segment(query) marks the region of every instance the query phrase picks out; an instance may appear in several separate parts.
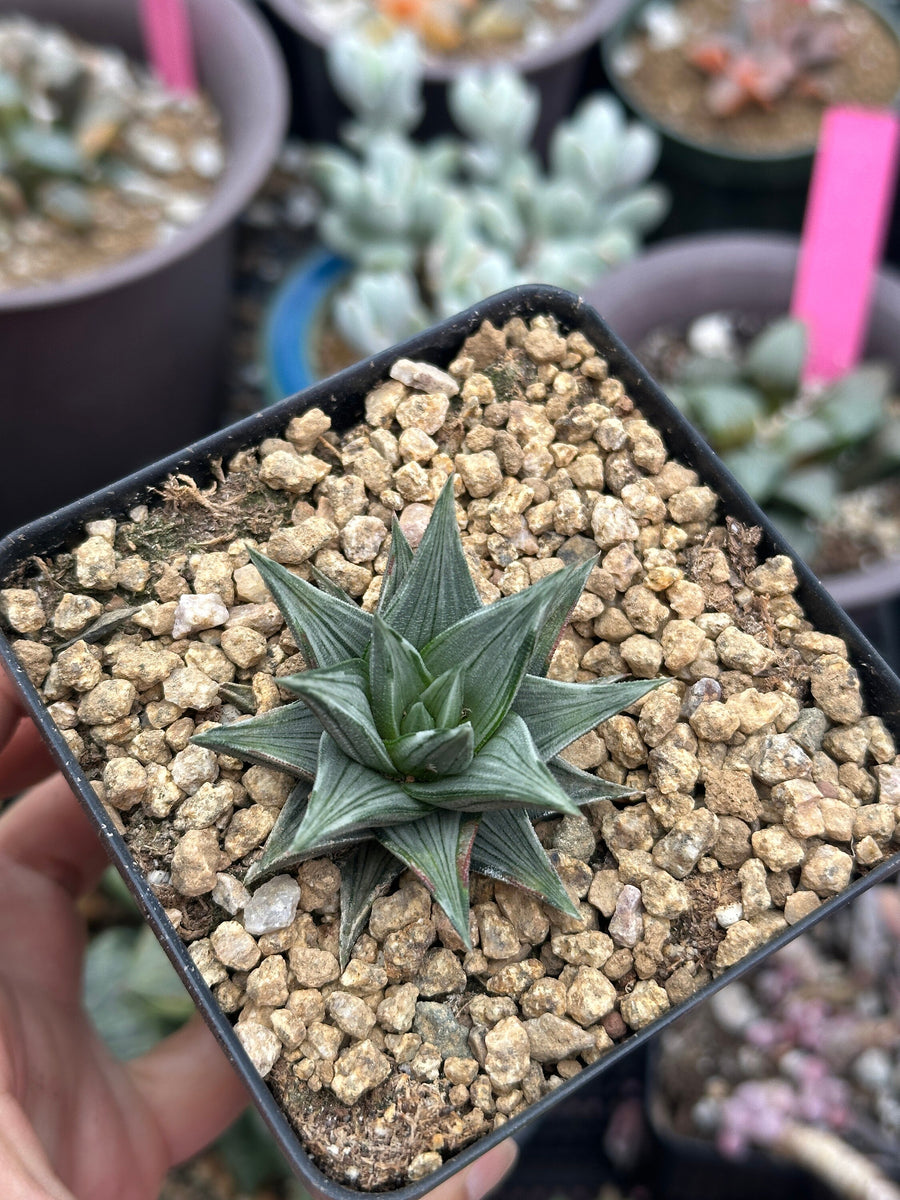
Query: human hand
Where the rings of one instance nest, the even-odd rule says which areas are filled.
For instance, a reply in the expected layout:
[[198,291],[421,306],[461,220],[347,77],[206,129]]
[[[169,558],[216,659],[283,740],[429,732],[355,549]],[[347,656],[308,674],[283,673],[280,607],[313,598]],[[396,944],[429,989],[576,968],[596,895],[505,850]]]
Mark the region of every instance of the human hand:
[[[65,781],[57,773],[33,725],[23,718],[10,683],[0,670],[0,802],[31,786],[0,818],[0,1172],[3,1200],[155,1200],[169,1168],[195,1153],[229,1124],[247,1102],[246,1091],[210,1032],[198,1017],[146,1054],[125,1064],[114,1059],[97,1035],[80,1001],[86,934],[76,901],[94,887],[107,863],[104,847]],[[428,1200],[477,1200],[500,1181],[516,1159],[515,1144],[507,1140],[431,1193]]]

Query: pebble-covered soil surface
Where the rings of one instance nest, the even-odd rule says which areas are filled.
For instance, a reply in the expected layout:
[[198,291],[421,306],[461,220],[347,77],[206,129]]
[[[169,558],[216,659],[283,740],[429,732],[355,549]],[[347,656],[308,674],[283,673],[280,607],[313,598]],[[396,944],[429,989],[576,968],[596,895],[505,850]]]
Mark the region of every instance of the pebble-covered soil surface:
[[[615,65],[623,90],[665,126],[700,142],[752,154],[782,153],[814,146],[823,110],[830,103],[881,105],[890,103],[900,87],[900,42],[887,24],[857,0],[838,0],[809,8],[809,18],[826,22],[839,15],[846,44],[838,60],[815,73],[816,89],[796,86],[789,93],[768,106],[749,104],[730,116],[718,117],[710,110],[706,97],[709,78],[690,63],[688,52],[711,36],[726,33],[736,25],[737,0],[679,0],[671,4],[647,6],[647,11],[665,9],[665,17],[647,30],[639,30],[621,46]],[[785,3],[773,5],[779,26],[793,24],[808,7]]]
[[[78,543],[51,560],[29,560],[0,591],[0,613],[22,662],[251,1057],[287,1111],[313,1158],[337,1180],[375,1190],[424,1177],[448,1156],[585,1068],[893,852],[900,812],[900,759],[886,725],[866,710],[843,641],[813,629],[793,595],[797,579],[787,557],[757,562],[757,533],[718,513],[715,494],[676,460],[585,337],[542,317],[479,329],[447,370],[402,361],[365,399],[365,422],[340,437],[319,409],[291,419],[283,434],[213,466],[209,484],[173,478],[151,506],[87,524]],[[318,858],[247,893],[243,882],[292,786],[286,775],[190,744],[193,732],[287,702],[277,678],[305,666],[246,551],[249,542],[304,576],[313,564],[370,609],[378,596],[393,512],[415,546],[443,482],[458,472],[459,522],[476,585],[486,603],[519,590],[576,558],[600,556],[552,661],[550,676],[567,681],[626,674],[672,681],[574,743],[566,755],[577,766],[636,789],[631,803],[594,803],[581,816],[544,821],[537,831],[581,912],[575,920],[510,887],[476,876],[472,886],[473,950],[466,951],[425,889],[408,874],[375,907],[345,971],[337,963],[340,864]]]
[[80,276],[167,241],[200,217],[226,164],[220,119],[206,96],[171,93],[116,48],[91,46],[58,29],[14,15],[0,19],[0,108],[2,112],[0,187],[0,291]]

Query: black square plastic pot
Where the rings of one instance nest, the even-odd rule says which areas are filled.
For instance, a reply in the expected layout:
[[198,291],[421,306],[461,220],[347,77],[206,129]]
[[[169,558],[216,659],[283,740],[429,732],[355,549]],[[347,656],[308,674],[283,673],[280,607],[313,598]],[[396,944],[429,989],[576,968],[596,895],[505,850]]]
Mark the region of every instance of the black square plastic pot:
[[[720,498],[722,512],[763,530],[762,554],[788,554],[799,579],[798,598],[819,630],[845,639],[870,712],[881,716],[893,735],[900,740],[900,682],[698,435],[591,307],[569,292],[530,284],[501,293],[413,338],[186,449],[5,538],[0,545],[0,582],[31,555],[48,556],[78,540],[84,521],[124,513],[138,503],[153,500],[153,492],[171,473],[189,473],[202,485],[210,479],[209,459],[223,458],[281,432],[290,417],[314,405],[325,410],[339,432],[361,420],[364,395],[385,378],[397,357],[424,359],[444,367],[457,356],[462,341],[488,319],[498,326],[515,316],[554,315],[564,331],[581,330],[606,359],[642,412],[664,435],[670,452],[695,470]],[[112,857],[187,988],[243,1080],[287,1160],[308,1185],[333,1200],[345,1200],[361,1193],[329,1180],[311,1161],[275,1100],[255,1070],[159,903],[56,727],[37,692],[13,654],[8,640],[0,633],[0,655],[58,763],[107,844]],[[619,1044],[606,1055],[498,1129],[463,1150],[422,1181],[392,1191],[397,1200],[416,1200],[495,1144],[538,1119],[573,1090],[600,1077],[623,1058],[654,1037],[670,1021],[752,967],[819,920],[900,869],[900,851],[730,969],[683,1004]]]

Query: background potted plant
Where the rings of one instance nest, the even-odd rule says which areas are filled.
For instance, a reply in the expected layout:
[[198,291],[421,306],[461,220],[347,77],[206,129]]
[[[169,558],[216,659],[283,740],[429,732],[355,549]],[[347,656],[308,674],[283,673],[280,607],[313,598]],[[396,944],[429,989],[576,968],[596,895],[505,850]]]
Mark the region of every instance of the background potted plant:
[[[523,75],[540,94],[540,116],[532,131],[537,149],[546,150],[552,131],[563,116],[571,110],[590,49],[620,15],[626,0],[588,0],[576,16],[557,13],[558,26],[534,46],[516,39],[488,42],[489,49],[482,55],[423,53],[426,112],[420,137],[444,133],[451,127],[447,89],[462,68],[484,62],[500,60]],[[290,67],[295,101],[295,130],[306,139],[335,141],[346,110],[334,92],[326,65],[327,52],[335,30],[325,28],[300,0],[266,0],[276,22]],[[385,24],[375,21],[374,41],[383,41]],[[512,12],[514,21],[531,12],[527,3]],[[412,4],[405,10],[411,17],[417,8]]]
[[[789,309],[799,245],[794,239],[773,235],[720,234],[679,239],[653,247],[640,261],[618,268],[589,291],[589,298],[627,343],[638,347],[657,329],[683,335],[694,320],[710,313],[744,314],[759,325],[785,315]],[[880,561],[874,553],[859,568],[826,576],[825,583],[832,595],[866,627],[895,662],[898,651],[893,604],[900,588],[900,563],[893,556]],[[895,333],[900,312],[900,282],[889,268],[879,271],[873,297],[864,359],[890,365],[895,376],[900,368]],[[880,377],[864,372],[874,386],[868,411],[875,424],[859,431],[863,438],[874,435],[887,454],[897,426]],[[848,445],[836,429],[827,449],[787,452],[784,468],[821,466],[833,460],[832,451]],[[827,468],[822,474],[822,485],[842,488],[840,468]],[[783,346],[787,375],[796,374],[797,352]],[[735,436],[730,447],[735,452],[744,441],[736,414]],[[870,457],[853,483],[866,479],[866,466],[878,467],[878,455]],[[770,493],[760,478],[758,495],[768,504]],[[795,520],[802,519],[801,507],[790,505]],[[837,408],[848,415],[851,409],[838,398]],[[864,410],[856,405],[854,415],[864,416]]]
[[553,133],[546,172],[528,147],[540,107],[539,93],[507,68],[463,71],[449,88],[449,103],[462,136],[416,144],[407,136],[421,115],[420,69],[412,37],[403,34],[378,48],[356,33],[336,39],[328,48],[329,68],[335,87],[352,108],[355,120],[344,131],[344,147],[318,146],[311,151],[310,171],[323,196],[317,231],[329,254],[315,254],[290,276],[274,300],[265,333],[265,354],[270,393],[275,399],[303,387],[361,355],[372,354],[497,290],[534,279],[582,291],[611,266],[635,253],[642,235],[662,219],[667,203],[663,189],[646,182],[657,160],[657,138],[639,123],[627,123],[617,102],[607,94],[591,97]]
[[[829,821],[840,819],[832,830],[833,839],[845,840],[858,830],[852,855],[815,836],[816,824],[803,824],[807,845],[787,836],[777,821],[750,850],[762,875],[778,888],[778,911],[763,913],[755,926],[749,918],[734,923],[720,941],[706,942],[696,952],[709,957],[713,967],[699,965],[695,974],[686,966],[671,985],[671,996],[652,976],[660,970],[661,946],[646,939],[645,928],[655,930],[654,936],[672,932],[671,922],[651,911],[641,913],[636,894],[643,895],[649,906],[668,913],[685,912],[687,885],[678,882],[695,869],[705,850],[713,849],[710,839],[718,833],[718,820],[710,807],[712,795],[680,818],[677,799],[669,802],[666,791],[656,797],[663,826],[657,830],[647,802],[630,805],[621,814],[608,797],[644,782],[643,774],[630,775],[625,763],[633,760],[623,741],[633,724],[613,724],[607,730],[617,757],[600,762],[600,769],[595,776],[556,764],[565,783],[581,795],[595,795],[598,787],[606,798],[600,802],[602,843],[621,867],[642,862],[632,859],[634,831],[630,821],[644,822],[656,856],[651,858],[658,891],[638,873],[644,892],[634,885],[625,885],[618,868],[577,866],[576,853],[594,855],[598,842],[589,822],[573,816],[574,825],[544,832],[555,839],[560,871],[572,870],[571,887],[581,891],[597,885],[594,901],[580,908],[574,929],[558,909],[550,949],[565,966],[532,953],[524,956],[516,933],[515,946],[505,939],[508,932],[488,901],[478,913],[481,947],[468,959],[468,970],[488,980],[487,996],[504,996],[504,988],[520,993],[520,983],[550,974],[565,993],[565,1011],[577,1014],[577,1021],[560,1017],[541,1006],[535,995],[537,1017],[522,1013],[533,1026],[499,1014],[511,1010],[501,1002],[496,1009],[484,1001],[485,1070],[494,1075],[499,1099],[514,1114],[507,1123],[502,1109],[495,1113],[491,1132],[441,1166],[435,1149],[422,1150],[407,1167],[415,1182],[400,1189],[404,1196],[417,1196],[510,1132],[515,1132],[579,1082],[595,1077],[654,1035],[671,1017],[710,993],[721,983],[742,972],[838,905],[897,869],[897,854],[891,855],[889,841],[896,822],[889,799],[897,785],[898,766],[890,727],[897,705],[897,682],[815,580],[806,567],[793,557],[765,517],[742,492],[703,442],[646,378],[646,374],[576,297],[547,288],[516,289],[448,321],[440,329],[420,336],[310,390],[299,402],[291,402],[243,423],[123,482],[115,493],[104,491],[4,542],[2,603],[6,622],[17,635],[14,650],[6,638],[0,640],[4,660],[28,702],[37,724],[52,743],[54,754],[101,828],[114,856],[185,982],[239,1068],[288,1158],[315,1185],[335,1195],[346,1194],[343,1186],[324,1177],[300,1148],[260,1076],[273,1068],[281,1055],[280,1049],[307,1035],[304,1013],[313,1028],[313,1040],[293,1047],[301,1053],[283,1061],[276,1081],[296,1117],[292,1090],[297,1088],[291,1069],[296,1063],[301,1072],[295,1076],[302,1083],[304,1076],[347,1097],[361,1086],[363,1094],[374,1086],[372,1070],[379,1074],[386,1056],[359,1029],[372,1033],[372,1009],[348,992],[329,988],[324,996],[312,985],[317,978],[321,987],[340,976],[344,987],[366,992],[376,984],[380,993],[384,982],[378,972],[378,953],[370,964],[374,934],[366,934],[345,971],[346,978],[339,971],[340,936],[333,902],[339,877],[327,858],[301,864],[299,877],[310,890],[295,931],[292,917],[297,910],[290,903],[291,896],[300,901],[301,889],[288,873],[261,888],[249,900],[239,875],[256,863],[257,875],[266,868],[260,854],[262,842],[272,832],[275,842],[269,847],[280,869],[290,870],[282,854],[303,858],[311,832],[321,814],[313,793],[306,809],[300,796],[286,805],[285,777],[254,765],[252,777],[234,765],[235,739],[244,736],[241,755],[302,768],[310,751],[309,729],[303,726],[300,736],[276,737],[299,719],[296,705],[283,704],[272,674],[251,672],[268,642],[252,622],[273,630],[272,652],[285,669],[280,677],[314,701],[316,671],[302,672],[291,680],[287,674],[301,665],[296,654],[287,653],[304,642],[304,629],[313,655],[324,653],[324,645],[330,658],[356,638],[361,629],[378,631],[368,609],[348,605],[334,585],[342,583],[360,595],[364,588],[372,605],[378,589],[373,571],[354,563],[351,557],[364,559],[371,549],[373,534],[386,533],[384,516],[359,517],[354,526],[349,515],[356,506],[350,484],[354,455],[381,445],[390,456],[388,419],[404,405],[400,418],[405,421],[410,415],[432,426],[435,416],[447,416],[455,378],[443,369],[454,364],[468,391],[460,403],[471,405],[476,395],[496,406],[490,416],[525,421],[521,461],[506,457],[502,440],[496,445],[519,474],[528,467],[550,473],[553,455],[545,449],[540,429],[527,422],[538,417],[526,403],[520,409],[497,402],[491,371],[498,387],[515,388],[514,362],[546,390],[542,376],[552,382],[557,426],[548,433],[576,439],[585,433],[581,418],[598,422],[595,432],[608,442],[623,433],[632,439],[635,454],[650,473],[662,473],[667,452],[658,429],[664,429],[669,450],[690,461],[703,484],[693,485],[691,471],[674,463],[665,478],[681,499],[674,502],[672,518],[688,541],[693,537],[703,564],[709,554],[709,596],[715,601],[705,626],[696,629],[725,640],[715,653],[758,674],[777,661],[779,651],[765,648],[752,634],[740,633],[731,617],[714,606],[723,603],[719,555],[727,563],[725,551],[706,543],[711,507],[718,495],[733,524],[723,532],[734,540],[729,545],[735,569],[754,586],[728,583],[728,588],[747,605],[750,628],[760,630],[754,588],[790,620],[793,601],[783,590],[800,581],[798,599],[819,632],[811,631],[801,647],[809,657],[814,696],[833,717],[837,725],[829,733],[828,749],[840,758],[856,728],[867,738],[865,754],[873,753],[884,801],[876,803],[877,776],[859,768],[849,772],[832,759],[832,771],[849,793],[863,792],[859,810],[847,803],[830,800]],[[668,714],[675,721],[681,711],[682,692],[689,702],[689,716],[680,737],[696,737],[692,730],[705,730],[705,739],[720,740],[743,719],[764,722],[775,711],[770,702],[753,701],[749,707],[708,700],[716,692],[707,670],[719,667],[711,660],[700,661],[700,645],[711,638],[705,635],[691,644],[693,669],[676,665],[675,651],[683,662],[683,622],[674,622],[673,639],[660,642],[659,654],[668,654],[678,694],[666,701],[654,719],[645,713],[647,732]],[[484,521],[477,496],[488,485],[497,490],[501,475],[498,458],[474,448],[491,424],[480,424],[475,408],[467,408],[468,427],[476,440],[458,460],[465,486],[469,489],[470,550],[482,543],[491,560],[475,578],[486,600],[501,590],[493,579],[512,589],[510,594],[523,591],[515,585],[516,570],[506,576],[500,570],[500,561],[506,557],[504,535],[498,541],[475,524]],[[621,491],[632,505],[644,495],[639,486],[635,494],[616,473],[625,460],[611,448],[607,454],[612,491],[596,494],[590,528],[610,549],[621,536],[647,557],[647,569],[656,572],[651,578],[665,592],[687,582],[646,538],[642,542],[637,522],[623,525],[625,504],[616,498]],[[224,622],[231,619],[221,594],[231,578],[232,587],[259,596],[248,539],[266,536],[271,556],[294,561],[301,574],[312,553],[316,557],[309,574],[320,582],[322,590],[303,586],[303,581],[285,567],[269,569],[257,556],[257,572],[263,567],[296,628],[300,643],[287,640],[273,627],[272,605],[248,600],[252,612],[233,612],[237,623],[220,634]],[[455,913],[457,931],[448,920],[442,928],[443,947],[427,960],[438,995],[457,991],[466,938],[457,932],[464,923],[452,878],[455,871],[459,882],[460,863],[454,865],[439,891],[445,904]],[[789,762],[788,778],[809,761],[790,734],[760,734],[749,750],[752,773],[774,787]],[[402,729],[397,742],[405,756],[413,748],[409,737],[428,740],[438,735],[442,750],[458,751],[456,726],[446,728],[441,688],[450,695],[453,679],[443,681],[441,688],[429,686],[418,709],[414,704],[407,715],[411,721],[414,709],[419,732]],[[656,672],[652,638],[638,636],[614,652],[607,638],[597,642],[597,656],[588,661],[617,674],[615,652],[640,676],[636,684],[644,693],[653,686]],[[422,1049],[426,1044],[421,1034],[409,1044],[403,1032],[392,1033],[400,1021],[400,1009],[410,996],[389,990],[383,997],[387,1004],[382,1020],[389,1023],[391,1042],[384,1036],[385,1050],[402,1054],[413,1047],[417,1073],[440,1072],[438,1049]],[[412,482],[420,494],[436,499],[438,478],[447,480],[446,452],[429,447],[430,474],[413,457],[390,479],[408,492]],[[608,402],[592,405],[592,412],[569,406],[561,391],[572,371],[545,371],[551,354],[558,363],[577,356],[586,386],[603,389],[599,394]],[[407,932],[384,948],[385,962],[392,961],[402,980],[426,961],[413,953],[418,929],[429,932],[430,918],[417,918],[402,928]],[[593,702],[601,687],[584,688],[565,680],[578,677],[577,663],[586,661],[578,649],[574,661],[570,650],[557,651],[562,657],[555,669],[557,679],[528,684],[570,697],[577,705],[582,692]],[[531,1065],[557,1064],[559,1083],[541,1076],[549,1090],[526,1109],[524,1090],[512,1086],[523,1071],[524,1035]],[[624,954],[616,960],[619,969],[625,960],[641,961],[642,978],[630,980],[618,974],[622,996],[598,968],[577,964],[588,950],[600,959],[612,958],[615,935]],[[676,778],[666,773],[685,771],[691,752],[679,744],[675,757],[655,748],[649,761],[649,777],[669,788]],[[326,437],[329,412],[337,425],[347,426],[359,421],[359,398],[367,394],[367,423],[376,442],[367,448],[354,441]],[[516,605],[544,604],[553,589],[567,590],[570,580],[582,578],[592,563],[550,577],[547,586],[524,590]],[[339,459],[352,465],[348,476],[337,475],[320,513],[295,495],[308,493],[330,473],[325,468]],[[127,815],[145,800],[164,824],[170,815],[171,857],[156,839],[159,827],[147,842],[141,806],[134,824]],[[388,919],[380,928],[383,940],[398,906],[408,916],[407,904],[418,904],[426,889],[407,886],[387,899],[379,910]],[[287,945],[278,932],[290,928],[291,971],[297,976],[295,1009],[286,1008],[277,1022],[265,997],[283,1005],[287,989],[287,967],[283,955]],[[401,528],[412,538],[422,533],[428,507],[418,501],[401,506]],[[816,732],[800,721],[801,707],[795,696],[785,709],[785,700],[777,700],[786,728],[807,741]],[[569,524],[577,507],[577,489],[563,487],[566,477],[556,468],[554,484],[573,494],[553,503],[554,519]],[[415,572],[415,558],[407,554],[405,538],[395,532],[391,561],[414,582],[420,572]],[[275,937],[264,944],[267,955],[273,960],[251,983],[248,975],[263,952],[241,920],[221,920],[222,915],[244,913],[243,920],[262,938]],[[626,602],[635,619],[645,623],[654,609],[648,589],[637,588]],[[765,536],[764,554],[779,552],[756,571],[751,536],[740,532],[743,525],[758,525]],[[405,619],[419,623],[432,610],[410,605],[400,582],[392,602]],[[130,676],[142,685],[147,721],[164,722],[154,737],[129,710],[139,697]],[[365,726],[365,713],[353,699],[353,689],[340,686],[341,703],[355,728]],[[435,602],[456,607],[474,601],[471,582],[467,594],[456,583],[442,600],[440,585],[435,589]],[[588,539],[554,532],[546,546],[573,553]],[[701,595],[707,596],[700,584],[673,593],[672,601],[695,610]],[[349,1150],[345,1160],[341,1155],[345,1180],[359,1181],[359,1169],[372,1166]],[[136,607],[120,600],[145,593],[151,578],[150,562],[136,548],[154,556],[153,592],[158,597]],[[612,571],[630,571],[629,560],[607,558],[609,579],[597,579],[595,585],[616,589]],[[398,688],[417,674],[415,655],[407,652],[399,674],[393,672]],[[210,537],[224,528],[237,559],[233,560],[228,551],[208,552]],[[491,515],[516,535],[515,504],[511,513],[502,500]],[[599,608],[593,601],[576,613],[574,632],[587,629]],[[379,468],[371,454],[358,462],[379,494],[390,501],[391,487],[380,491],[372,472]],[[253,707],[268,719],[266,740],[259,736],[259,716],[254,726],[237,719]],[[530,950],[549,933],[550,918],[525,936]],[[420,425],[402,442],[420,456],[424,444]],[[297,604],[316,596],[315,604],[308,605],[303,627],[296,625],[292,609]],[[206,743],[229,736],[229,750],[221,762]],[[178,749],[179,761],[167,759],[171,770],[158,761],[162,742]],[[570,440],[570,447],[576,450],[573,459],[554,443],[578,475],[575,459],[599,458],[596,453],[579,456],[577,447],[586,443]],[[339,1053],[346,1022],[352,1026],[351,1044],[341,1059],[329,1054],[328,1047]],[[163,487],[172,507],[140,507]],[[424,644],[428,671],[441,665],[433,656],[441,636]],[[496,620],[513,606],[502,602],[477,612]],[[368,898],[379,881],[377,873],[369,873],[368,886],[347,889]],[[466,1044],[478,1069],[477,1019]],[[843,640],[856,668],[831,651],[838,645],[831,635]],[[883,710],[887,725],[875,715],[860,724],[863,698],[876,713]],[[818,812],[818,802],[806,803],[797,819],[807,823]],[[298,449],[286,448],[294,445],[275,435],[283,431],[285,420],[299,413],[288,430]],[[178,932],[187,910],[190,919],[185,931],[193,952],[188,954]],[[251,664],[236,678],[223,664],[234,660]],[[347,518],[344,537],[334,537],[337,526],[323,514],[330,511],[336,520]],[[555,627],[571,606],[571,593],[553,614]],[[632,416],[632,396],[656,428]],[[473,1111],[494,1102],[481,1085]],[[204,718],[214,710],[228,724],[224,731]],[[429,1035],[440,1040],[449,1032],[454,1040],[461,1031],[436,1028]],[[744,790],[738,801],[761,805],[755,786],[751,798]],[[218,785],[208,769],[213,762],[225,773]],[[453,1093],[468,1114],[472,1095]],[[541,738],[550,730],[539,711],[536,716]],[[574,1050],[585,1055],[585,1064],[568,1065]],[[318,948],[305,940],[317,929],[323,938]],[[434,884],[434,863],[423,864],[423,874]],[[241,1010],[236,1032],[225,1013]],[[555,317],[568,337],[557,334],[546,315]],[[43,689],[50,708],[41,700],[27,670]],[[400,693],[384,696],[389,707],[403,699]],[[596,464],[586,461],[580,465],[596,479]],[[324,623],[315,614],[323,608],[335,618]],[[273,824],[279,799],[284,816],[277,827]],[[419,1020],[436,1018],[427,1004],[427,1012],[415,1012]],[[707,854],[704,878],[709,879],[714,861]],[[233,564],[247,555],[238,581]],[[602,417],[616,407],[629,427],[621,419]],[[201,722],[180,716],[185,710],[200,714]],[[515,471],[504,492],[512,495],[516,486]],[[793,789],[795,805],[803,806],[805,796]],[[602,916],[608,922],[609,935],[597,929]],[[346,1104],[344,1115],[351,1126],[356,1117]],[[460,433],[454,421],[449,422],[447,437]],[[107,599],[105,608],[89,593],[98,592]],[[104,679],[103,659],[116,674]],[[544,752],[551,754],[558,741],[544,742]],[[785,864],[794,862],[798,888]],[[691,768],[691,778],[699,778],[700,760]],[[337,540],[351,559],[329,545]],[[328,1014],[337,1026],[321,1020],[328,1002]],[[470,1066],[455,1064],[452,1073],[464,1070],[469,1074]],[[52,606],[51,632],[44,603]],[[178,569],[193,575],[193,589]],[[492,868],[502,876],[507,869],[501,862]],[[497,334],[505,326],[504,345],[501,349]],[[380,576],[396,586],[400,576]],[[404,839],[388,831],[391,840],[401,845]],[[386,786],[381,776],[373,771],[382,792]],[[161,700],[158,670],[165,676]],[[430,574],[433,584],[440,584],[440,572]],[[38,570],[35,587],[19,587],[30,582]],[[507,842],[521,852],[525,842]],[[352,754],[356,743],[342,737]],[[150,756],[145,768],[136,755]],[[236,770],[243,780],[235,792]],[[172,647],[180,648],[186,659],[181,660]],[[51,675],[51,661],[57,653],[55,672]],[[854,869],[864,872],[850,883]],[[610,1022],[597,1021],[604,1010]],[[513,557],[502,570],[517,565]],[[64,591],[70,584],[82,593]],[[88,774],[95,777],[96,788],[88,782]],[[417,943],[421,952],[428,950],[425,942]],[[443,520],[448,516],[445,492]],[[309,914],[321,913],[319,924]],[[200,738],[187,745],[191,733]],[[732,841],[722,845],[723,857]],[[552,1034],[550,1046],[541,1039]],[[66,633],[74,628],[75,642]],[[232,865],[232,874],[219,870]],[[235,532],[244,531],[243,538],[234,538]],[[730,803],[731,789],[722,799]],[[412,792],[402,801],[408,807]],[[427,638],[423,627],[416,636]],[[126,541],[116,542],[118,531]],[[324,741],[326,757],[332,753]],[[452,787],[445,797],[453,800]],[[323,719],[332,720],[323,708]],[[574,646],[568,635],[562,640]]]
[[801,184],[809,178],[820,116],[828,104],[887,105],[900,87],[900,48],[893,16],[879,5],[865,0],[844,0],[837,13],[805,4],[787,6],[765,0],[717,0],[714,5],[636,0],[602,43],[606,76],[631,109],[663,135],[665,165],[714,184],[764,190]]
[[670,1169],[660,1171],[661,1195],[671,1197],[723,1188],[723,1193],[789,1195],[810,1187],[828,1197],[855,1195],[869,1189],[888,1197],[897,1197],[900,1169],[892,1130],[894,1105],[890,1094],[896,1014],[892,999],[897,977],[898,893],[895,883],[872,890],[836,918],[795,942],[741,982],[723,990],[713,1000],[667,1032],[656,1046],[649,1081],[648,1111]]
[[[0,483],[0,520],[6,529],[35,514],[49,502],[60,503],[207,431],[214,422],[227,330],[232,231],[237,215],[263,180],[277,153],[286,120],[286,87],[280,58],[266,27],[242,0],[192,0],[188,7],[193,28],[200,81],[223,119],[227,163],[210,202],[195,222],[167,242],[85,276],[0,292],[0,384],[7,399],[4,414],[5,447]],[[112,0],[79,6],[57,0],[34,0],[24,7],[33,19],[57,23],[89,41],[119,46],[136,59],[142,58],[138,5]],[[4,3],[1,12],[23,7]]]

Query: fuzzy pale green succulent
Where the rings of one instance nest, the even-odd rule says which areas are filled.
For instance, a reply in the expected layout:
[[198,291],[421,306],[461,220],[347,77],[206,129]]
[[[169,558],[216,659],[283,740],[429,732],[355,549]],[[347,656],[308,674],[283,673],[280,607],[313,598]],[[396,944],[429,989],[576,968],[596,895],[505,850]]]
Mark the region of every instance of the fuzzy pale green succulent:
[[299,777],[247,882],[290,868],[305,859],[359,845],[342,865],[341,955],[346,961],[374,898],[406,865],[420,877],[465,943],[469,946],[469,868],[529,890],[565,912],[576,915],[566,891],[536,837],[531,816],[579,813],[579,804],[628,794],[626,789],[572,767],[557,755],[569,743],[647,694],[663,680],[566,684],[543,677],[553,650],[594,562],[570,566],[484,608],[470,576],[457,527],[452,480],[441,493],[419,549],[414,555],[397,521],[377,610],[368,614],[326,580],[318,589],[257,552],[252,557],[311,668],[278,681],[301,699],[250,719],[203,732],[193,739],[197,744],[253,762],[274,766]]
[[660,153],[658,135],[638,122],[628,122],[619,101],[607,94],[592,95],[552,134],[546,171],[529,147],[540,113],[540,94],[506,65],[464,69],[448,88],[448,105],[461,136],[438,137],[422,145],[409,137],[422,112],[422,67],[411,32],[377,44],[357,30],[335,38],[328,48],[331,81],[354,115],[342,134],[343,146],[321,146],[311,152],[311,171],[324,199],[317,229],[322,242],[348,263],[349,273],[330,299],[333,322],[346,341],[362,353],[373,354],[498,291],[523,283],[546,283],[582,292],[611,267],[635,255],[643,237],[664,217],[669,201],[661,186],[646,182]]
[[693,351],[684,357],[664,384],[670,397],[696,425],[744,487],[758,501],[794,546],[811,559],[818,549],[820,530],[834,514],[838,495],[891,474],[900,463],[900,434],[890,399],[893,373],[883,364],[866,363],[826,386],[807,386],[801,381],[808,340],[804,324],[792,318],[776,319],[743,348],[727,333],[729,321],[720,314],[712,314],[696,322],[687,338]]

